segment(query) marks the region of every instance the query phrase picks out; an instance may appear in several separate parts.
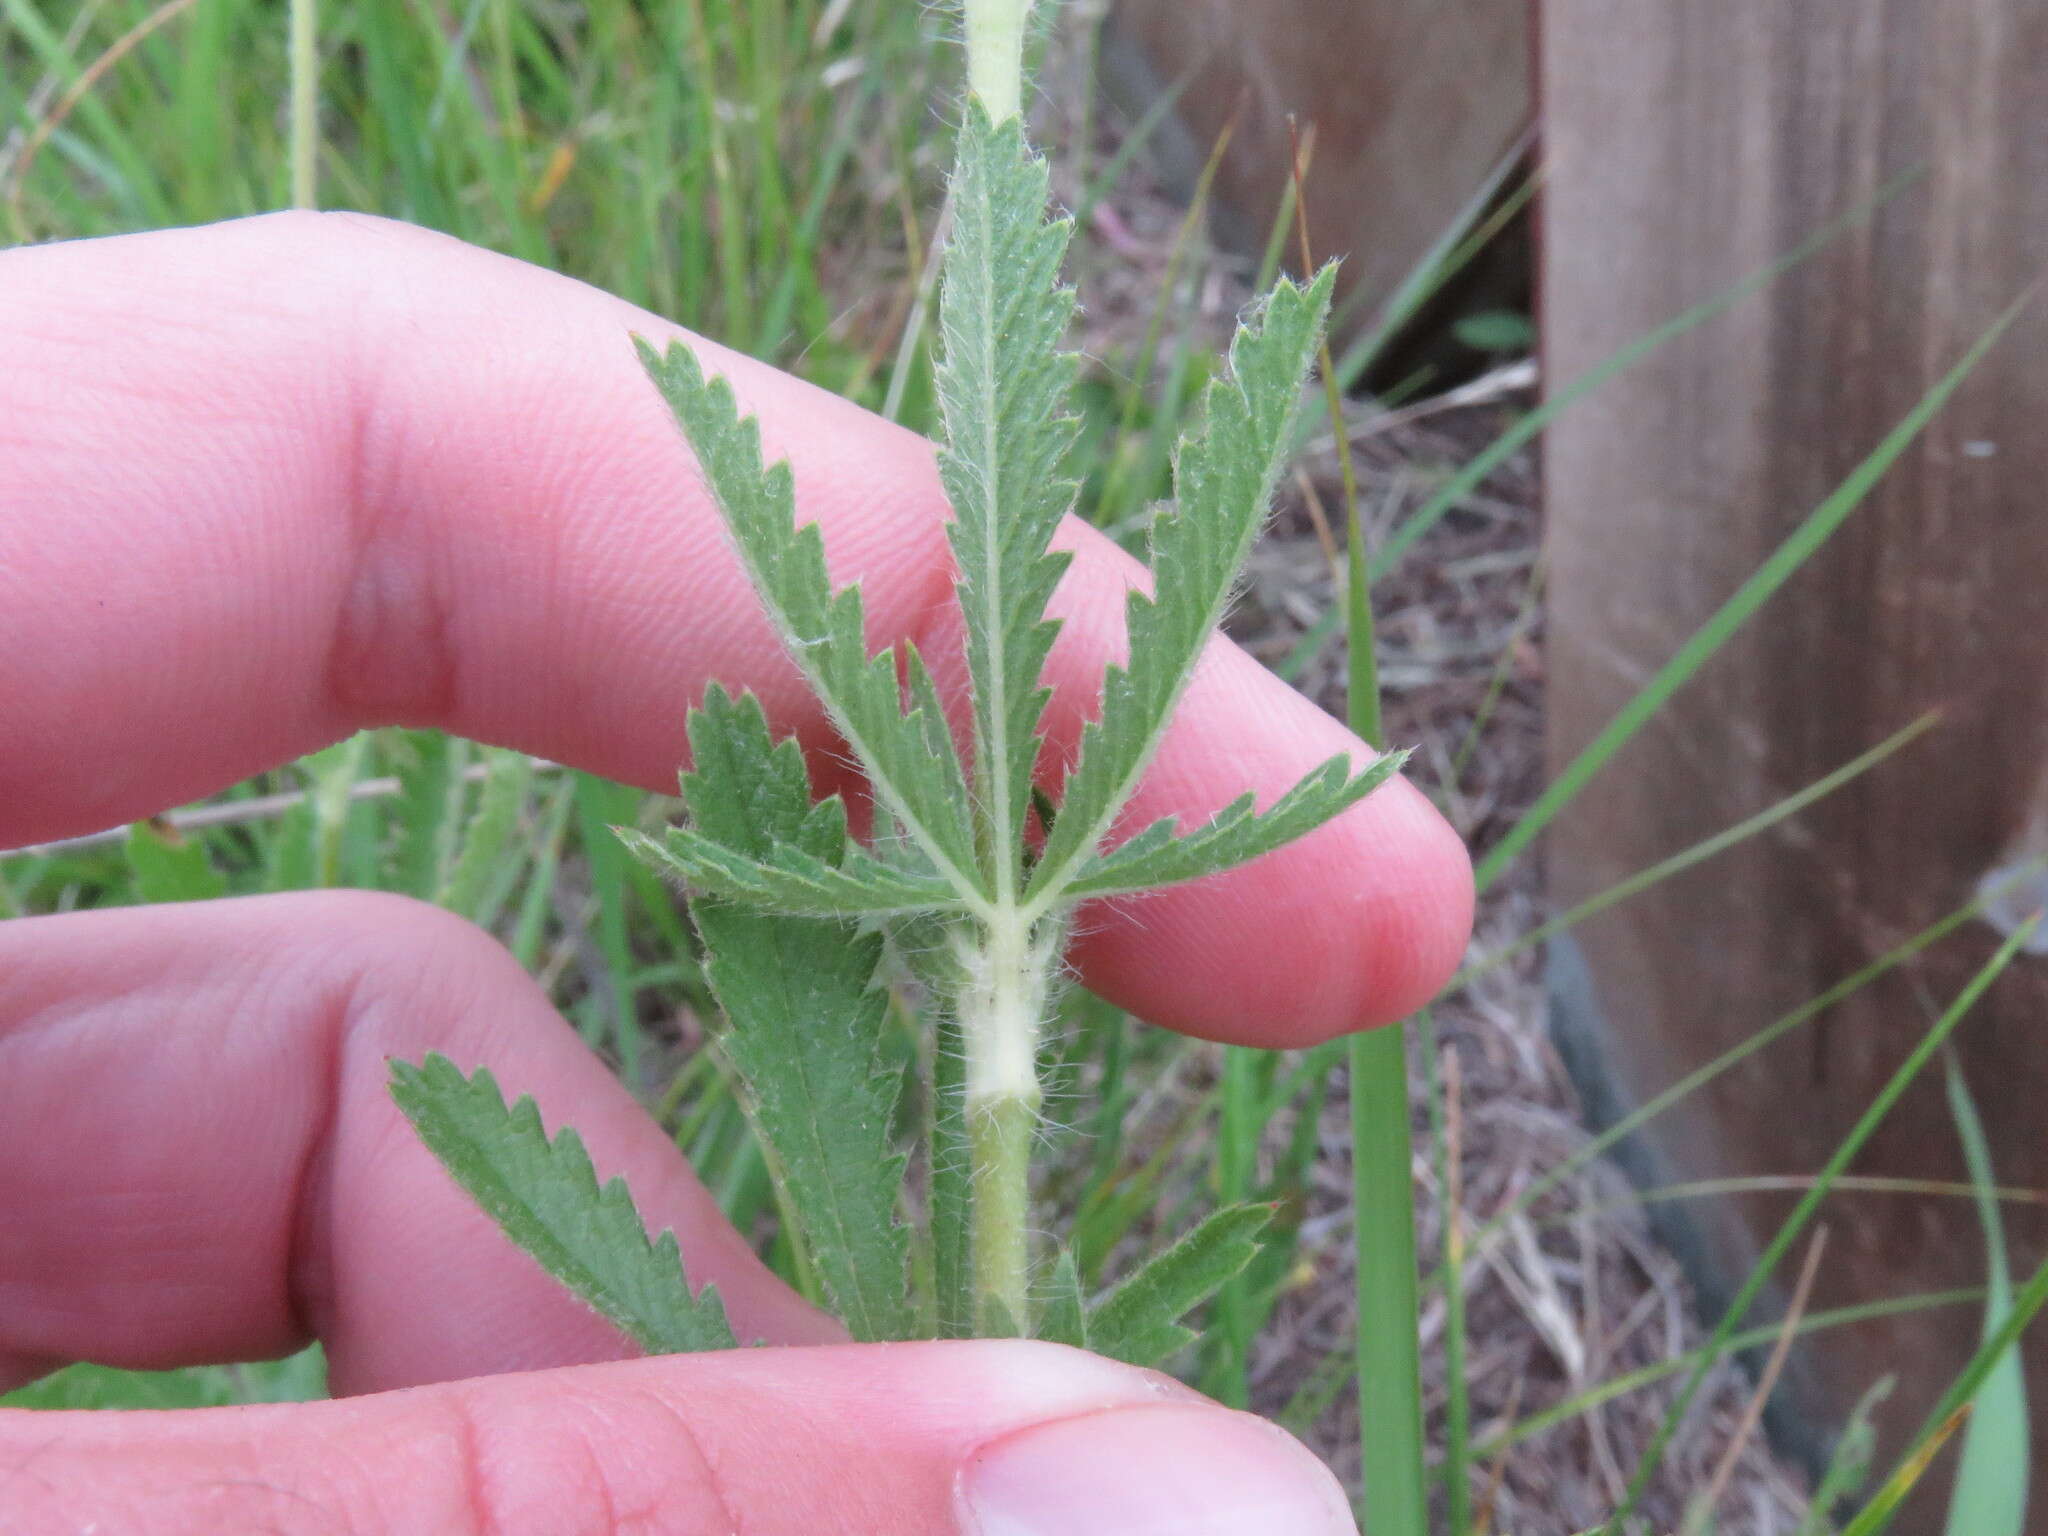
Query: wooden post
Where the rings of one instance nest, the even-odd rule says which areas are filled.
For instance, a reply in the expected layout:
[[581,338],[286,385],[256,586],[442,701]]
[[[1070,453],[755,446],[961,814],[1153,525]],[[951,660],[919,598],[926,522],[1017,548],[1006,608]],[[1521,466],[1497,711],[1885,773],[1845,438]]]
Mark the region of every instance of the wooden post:
[[1289,115],[1315,126],[1315,147],[1306,190],[1319,254],[1347,254],[1343,289],[1382,298],[1419,262],[1516,143],[1530,110],[1529,0],[1114,0],[1107,65],[1128,104],[1138,110],[1184,80],[1164,147],[1190,183],[1228,121],[1238,122],[1218,178],[1217,197],[1225,238],[1254,255],[1263,249],[1289,180]]
[[[1545,375],[1552,389],[1916,172],[1872,217],[1734,311],[1671,344],[1562,418],[1545,449],[1551,564],[1549,695],[1554,766],[1562,766],[2048,264],[2048,6],[2037,0],[1552,0],[1540,24],[1546,202],[1541,283]],[[1983,878],[2048,845],[2048,306],[2037,302],[1841,533],[1607,771],[1554,831],[1547,858],[1554,899],[1564,906],[1788,794],[1933,707],[1944,723],[1918,745],[1786,827],[1593,921],[1553,959],[1559,1035],[1598,1105],[1613,1114],[1738,1042],[1969,898]],[[1687,1101],[1636,1149],[1652,1178],[1806,1174],[1818,1168],[1908,1049],[2000,938],[1981,922]],[[1778,1426],[1818,1450],[1848,1405],[1881,1373],[1901,1378],[1880,1422],[1894,1451],[1971,1352],[1982,1322],[1975,1307],[1953,1307],[1826,1334],[1803,1351]],[[1985,1250],[1969,1200],[1853,1194],[1833,1199],[1817,1308],[1982,1283]],[[2024,956],[1962,1028],[1958,1053],[1986,1122],[2001,1183],[2048,1188],[2048,959]],[[1733,1288],[1794,1197],[1758,1194],[1667,1207],[1712,1301]],[[1937,1180],[1966,1176],[1937,1069],[1892,1116],[1853,1172]],[[2006,1217],[2022,1276],[2048,1251],[2041,1211],[2015,1204]],[[2037,1328],[2027,1349],[2037,1422],[2048,1396],[2048,1335]],[[2036,1511],[2047,1506],[2048,1451],[2035,1451]],[[1940,1500],[1920,1497],[1917,1530],[1938,1528]],[[2041,881],[2011,897],[2010,910],[2048,896]]]

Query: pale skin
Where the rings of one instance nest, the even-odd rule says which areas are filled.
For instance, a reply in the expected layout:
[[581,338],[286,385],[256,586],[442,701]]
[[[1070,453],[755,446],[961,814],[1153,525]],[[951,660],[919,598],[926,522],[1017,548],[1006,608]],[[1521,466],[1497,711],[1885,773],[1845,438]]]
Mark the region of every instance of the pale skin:
[[[0,1415],[0,1502],[9,1531],[663,1531],[866,1535],[1349,1530],[1332,1479],[1293,1441],[1153,1376],[1048,1346],[992,1342],[853,1347],[757,1262],[672,1146],[491,938],[445,914],[389,896],[323,893],[17,920],[0,931],[0,1387],[80,1357],[143,1368],[269,1356],[321,1338],[339,1402],[171,1414]],[[687,703],[713,678],[760,692],[773,718],[829,757],[830,733],[754,604],[676,432],[634,361],[627,334],[679,335],[668,323],[569,280],[399,225],[328,214],[0,253],[0,847],[88,831],[194,799],[371,725],[437,726],[655,789],[674,787]],[[1463,948],[1472,902],[1465,853],[1419,792],[1395,782],[1316,835],[1236,873],[1085,918],[1076,959],[1087,982],[1152,1022],[1210,1038],[1293,1046],[1402,1017],[1440,986]],[[507,1244],[420,1148],[387,1096],[385,1060],[434,1050],[479,1065],[585,1134],[602,1173],[624,1173],[650,1222],[677,1230],[693,1278],[718,1282],[740,1332],[778,1349],[644,1361]],[[706,349],[794,466],[803,513],[822,522],[837,575],[863,580],[878,639],[914,636],[958,693],[941,501],[928,444],[770,369]],[[1215,643],[1189,689],[1134,815],[1211,811],[1249,786],[1271,796],[1352,738],[1226,642]],[[1056,736],[1071,741],[1120,632],[1125,560],[1078,523],[1052,677]]]

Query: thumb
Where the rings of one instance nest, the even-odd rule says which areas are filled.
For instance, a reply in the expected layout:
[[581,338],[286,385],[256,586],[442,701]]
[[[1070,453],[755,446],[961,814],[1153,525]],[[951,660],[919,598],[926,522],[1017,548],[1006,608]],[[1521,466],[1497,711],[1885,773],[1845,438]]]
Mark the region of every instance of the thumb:
[[1052,1345],[983,1341],[732,1351],[488,1377],[332,1402],[171,1413],[0,1413],[0,1461],[21,1470],[9,1485],[9,1531],[146,1530],[158,1536],[242,1530],[363,1536],[646,1532],[689,1536],[1355,1536],[1338,1483],[1301,1445],[1267,1422],[1219,1407],[1165,1378]]

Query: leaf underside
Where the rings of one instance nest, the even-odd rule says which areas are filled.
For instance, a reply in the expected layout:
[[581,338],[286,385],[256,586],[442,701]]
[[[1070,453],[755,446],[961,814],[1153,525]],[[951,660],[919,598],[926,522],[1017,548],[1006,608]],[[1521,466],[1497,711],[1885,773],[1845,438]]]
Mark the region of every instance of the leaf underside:
[[[893,1134],[901,1077],[882,1063],[889,999],[876,978],[884,959],[883,939],[846,919],[773,915],[702,894],[690,906],[708,955],[706,974],[729,1023],[717,1042],[743,1082],[745,1106],[769,1156],[813,1264],[837,1312],[858,1340],[899,1339],[916,1331],[907,1280],[908,1233],[897,1217],[906,1159]],[[831,873],[848,853],[843,807],[834,799],[813,805],[805,766],[795,741],[773,742],[761,707],[751,695],[735,700],[715,686],[688,721],[694,769],[681,782],[694,829],[712,844],[758,858],[782,848]]]
[[1198,1337],[1182,1320],[1249,1264],[1257,1251],[1260,1234],[1271,1219],[1272,1207],[1261,1205],[1235,1205],[1214,1212],[1166,1250],[1158,1254],[1121,1283],[1087,1318],[1087,1345],[1098,1353],[1135,1365],[1158,1367]]
[[960,902],[945,881],[892,867],[852,845],[838,865],[792,843],[764,842],[759,857],[751,857],[690,827],[666,828],[660,840],[630,829],[617,829],[622,840],[647,865],[676,878],[687,889],[786,915],[825,917],[902,915],[959,909]]
[[1040,719],[1048,696],[1040,676],[1058,627],[1044,612],[1069,558],[1047,547],[1078,488],[1062,471],[1079,427],[1068,406],[1077,360],[1059,346],[1074,310],[1074,295],[1058,281],[1072,225],[1046,219],[1048,167],[1029,145],[1016,117],[994,127],[979,102],[969,101],[957,144],[951,199],[954,220],[945,258],[940,305],[941,357],[935,385],[944,429],[938,465],[953,514],[949,528],[974,699],[974,754],[993,885],[1000,891],[1018,881]]
[[986,898],[990,893],[978,865],[966,780],[930,675],[913,647],[891,648],[869,655],[862,598],[857,585],[833,591],[817,524],[796,522],[793,474],[785,461],[764,468],[757,422],[740,418],[730,384],[723,378],[707,379],[693,354],[679,342],[660,355],[643,340],[638,343],[643,363],[668,402],[693,452],[756,590],[790,652],[863,767],[878,801],[961,897]]
[[691,1295],[674,1234],[665,1230],[651,1243],[623,1179],[613,1178],[600,1187],[581,1138],[570,1128],[549,1140],[531,1097],[509,1107],[487,1068],[467,1077],[446,1057],[430,1054],[421,1065],[392,1061],[392,1093],[423,1141],[455,1179],[510,1238],[554,1277],[651,1355],[733,1348],[735,1340],[714,1287]]
[[1384,755],[1358,774],[1350,773],[1348,757],[1333,757],[1311,772],[1264,812],[1256,811],[1254,798],[1247,793],[1186,835],[1175,836],[1173,818],[1158,820],[1118,847],[1093,857],[1066,890],[1075,899],[1137,892],[1202,878],[1243,864],[1296,840],[1355,804],[1399,772],[1409,754],[1400,752]]
[[1046,1298],[1037,1329],[1037,1337],[1043,1340],[1085,1349],[1090,1347],[1089,1330],[1084,1298],[1075,1258],[1071,1250],[1063,1246],[1054,1267],[1049,1294]]
[[1128,661],[1107,671],[1099,717],[1084,729],[1080,751],[1030,886],[1034,898],[1063,890],[1093,854],[1154,754],[1198,656],[1221,618],[1244,559],[1268,509],[1275,485],[1293,448],[1293,424],[1327,311],[1335,269],[1326,267],[1304,288],[1283,280],[1238,331],[1230,349],[1230,375],[1213,380],[1205,391],[1198,423],[1182,438],[1175,455],[1175,504],[1155,518],[1150,535],[1151,594],[1133,590],[1126,599]]

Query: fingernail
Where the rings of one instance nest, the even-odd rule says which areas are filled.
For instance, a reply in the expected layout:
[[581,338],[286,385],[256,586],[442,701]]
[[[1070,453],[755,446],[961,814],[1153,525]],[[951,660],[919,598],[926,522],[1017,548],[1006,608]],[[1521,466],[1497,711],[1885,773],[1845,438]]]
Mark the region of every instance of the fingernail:
[[961,1473],[957,1500],[969,1536],[1358,1536],[1345,1495],[1333,1475],[1300,1442],[1261,1419],[1216,1408],[1165,1405],[1114,1410],[1056,1421],[1017,1432],[980,1448]]

